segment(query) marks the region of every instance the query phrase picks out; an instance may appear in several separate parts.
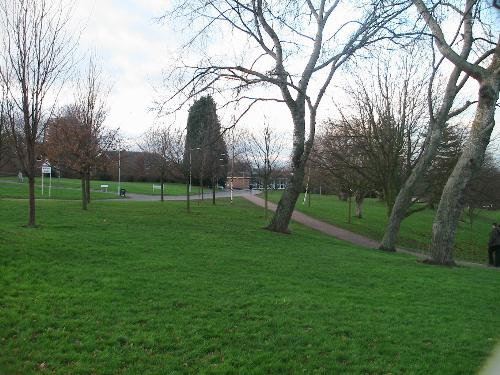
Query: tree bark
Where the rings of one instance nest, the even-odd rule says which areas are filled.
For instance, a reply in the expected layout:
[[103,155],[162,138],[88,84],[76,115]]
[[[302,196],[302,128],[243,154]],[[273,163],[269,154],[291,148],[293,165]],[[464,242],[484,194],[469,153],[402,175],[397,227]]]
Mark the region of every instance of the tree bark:
[[214,205],[216,204],[215,197],[216,196],[215,191],[216,187],[215,186],[215,179],[216,178],[212,177],[212,204]]
[[276,212],[267,228],[269,230],[282,233],[291,233],[288,226],[292,216],[295,205],[302,189],[302,185],[304,177],[305,164],[299,164],[294,168],[292,168],[292,176],[278,204]]
[[303,104],[296,104],[293,113],[293,118],[294,128],[291,177],[287,186],[279,202],[275,213],[270,223],[267,227],[268,230],[287,234],[291,233],[288,227],[297,201],[299,196],[302,191],[305,174],[305,165],[309,156],[312,146],[312,142],[314,138],[315,113],[310,113],[310,128],[312,131],[307,142],[305,142],[305,115],[304,102],[300,102]]
[[164,175],[162,172],[160,176],[161,193],[161,202],[165,201],[164,200]]
[[411,200],[415,191],[417,184],[431,164],[442,138],[442,127],[435,125],[429,132],[427,146],[411,173],[400,190],[397,196],[391,211],[386,229],[381,243],[379,249],[387,251],[395,251],[397,239],[401,225],[411,204]]
[[363,209],[364,197],[364,193],[360,192],[356,192],[355,194],[356,212],[356,216],[357,218],[362,219],[363,217]]
[[[481,166],[484,159],[484,154],[489,143],[494,124],[495,105],[499,95],[500,78],[494,74],[479,85],[479,101],[469,137],[462,154],[457,163],[444,188],[433,225],[432,239],[430,249],[430,257],[426,263],[445,265],[454,265],[453,256],[453,250],[457,225],[464,205],[464,192],[468,183]],[[497,70],[499,56],[495,56]]]
[[36,227],[36,215],[35,194],[35,180],[34,173],[30,173],[29,178],[28,176],[29,186],[29,218],[28,227]]
[[268,217],[268,186],[269,182],[267,177],[265,177],[264,180],[264,189],[265,209],[265,219],[269,218]]
[[82,175],[81,178],[82,197],[82,210],[87,210],[87,205],[88,201],[87,198],[86,179],[85,175]]
[[91,200],[90,182],[90,170],[87,170],[85,176],[85,180],[86,184],[85,187],[87,203],[89,204]]

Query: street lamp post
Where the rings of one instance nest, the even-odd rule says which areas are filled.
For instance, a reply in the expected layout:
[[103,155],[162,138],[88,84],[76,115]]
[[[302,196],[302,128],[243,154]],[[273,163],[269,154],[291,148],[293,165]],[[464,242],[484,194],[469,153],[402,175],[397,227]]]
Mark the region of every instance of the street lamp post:
[[118,195],[120,195],[121,185],[121,149],[119,149],[118,152],[119,156],[118,163]]

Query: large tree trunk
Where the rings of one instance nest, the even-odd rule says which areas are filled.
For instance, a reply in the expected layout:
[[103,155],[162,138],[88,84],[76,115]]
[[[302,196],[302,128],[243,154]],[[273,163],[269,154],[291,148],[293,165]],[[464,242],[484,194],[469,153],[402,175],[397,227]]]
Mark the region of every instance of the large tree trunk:
[[28,177],[29,185],[29,218],[28,227],[35,227],[36,225],[36,214],[35,193],[35,180],[34,173],[30,173]]
[[433,225],[432,241],[430,248],[430,258],[426,261],[431,264],[448,265],[454,265],[452,254],[457,226],[464,203],[463,199],[466,186],[483,163],[485,151],[489,143],[494,124],[495,105],[499,95],[499,80],[494,75],[491,81],[482,82],[479,91],[479,101],[469,137],[461,156],[458,161],[444,188]]
[[[277,206],[276,212],[267,228],[269,230],[281,233],[290,233],[289,226],[296,202],[299,196],[302,191],[305,174],[305,165],[309,156],[312,146],[312,142],[314,138],[314,131],[310,134],[307,142],[305,142],[305,112],[303,104],[297,105],[294,110],[293,119],[294,126],[293,147],[290,179],[286,188]],[[309,129],[314,129],[315,113],[310,113],[310,120],[312,122]]]
[[81,177],[82,198],[82,210],[87,210],[87,205],[88,201],[87,196],[86,182],[86,178],[84,174]]
[[296,167],[292,168],[292,174],[289,182],[278,204],[277,209],[270,223],[267,228],[272,231],[283,233],[290,233],[288,226],[290,222],[296,202],[301,192],[304,176],[305,164],[298,164]]
[[381,243],[379,249],[387,251],[395,251],[397,239],[401,224],[404,219],[411,204],[411,200],[415,191],[417,184],[431,164],[436,153],[442,138],[442,127],[435,124],[429,133],[424,151],[411,173],[400,190],[397,196],[391,211],[386,229]]

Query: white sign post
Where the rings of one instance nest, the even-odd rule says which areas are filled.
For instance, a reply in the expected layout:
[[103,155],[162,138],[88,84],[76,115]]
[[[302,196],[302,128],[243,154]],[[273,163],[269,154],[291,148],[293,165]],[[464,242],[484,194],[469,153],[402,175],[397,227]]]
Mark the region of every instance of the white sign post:
[[51,196],[51,166],[47,164],[43,164],[45,165],[42,165],[42,197],[44,194],[44,174],[49,174],[49,199]]

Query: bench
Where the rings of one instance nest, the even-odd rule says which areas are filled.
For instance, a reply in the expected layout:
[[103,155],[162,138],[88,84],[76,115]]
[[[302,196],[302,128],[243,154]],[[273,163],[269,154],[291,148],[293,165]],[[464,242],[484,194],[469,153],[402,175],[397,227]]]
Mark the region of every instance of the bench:
[[101,184],[100,187],[102,192],[108,192],[109,185],[105,184]]
[[153,190],[153,194],[155,190],[161,190],[161,185],[154,185],[154,183],[152,186]]

